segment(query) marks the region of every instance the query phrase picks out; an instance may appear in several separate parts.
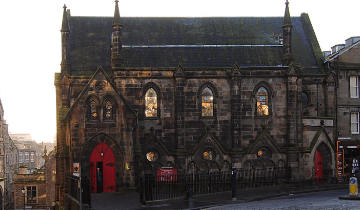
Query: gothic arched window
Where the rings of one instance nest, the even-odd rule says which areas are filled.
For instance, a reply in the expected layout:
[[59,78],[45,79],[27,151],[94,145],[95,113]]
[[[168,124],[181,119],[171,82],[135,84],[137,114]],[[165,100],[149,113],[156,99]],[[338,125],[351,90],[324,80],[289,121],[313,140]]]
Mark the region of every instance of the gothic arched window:
[[149,88],[146,92],[145,97],[145,117],[157,117],[158,113],[157,93],[156,92],[153,88]]
[[115,119],[115,105],[111,97],[110,96],[106,96],[104,99],[103,106],[103,118],[105,121],[108,120],[110,121]]
[[98,103],[99,105],[97,98],[95,97],[90,97],[87,101],[87,115],[86,115],[88,120],[98,120],[99,117],[98,112]]
[[265,116],[269,115],[269,95],[267,89],[263,87],[261,87],[257,90],[256,95],[256,107],[257,111],[256,112],[258,116]]
[[206,117],[212,117],[214,114],[214,96],[212,90],[209,88],[207,87],[203,89],[201,95],[201,116]]

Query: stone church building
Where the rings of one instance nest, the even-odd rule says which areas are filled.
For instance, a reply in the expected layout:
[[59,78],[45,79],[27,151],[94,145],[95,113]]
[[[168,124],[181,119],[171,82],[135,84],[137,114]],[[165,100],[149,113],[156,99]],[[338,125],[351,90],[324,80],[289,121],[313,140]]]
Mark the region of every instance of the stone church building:
[[61,72],[55,74],[57,117],[57,179],[56,183],[57,197],[61,204],[64,199],[65,177],[73,173],[73,165],[80,164],[81,175],[89,178],[92,192],[113,192],[136,187],[137,180],[142,174],[155,172],[162,167],[171,167],[181,173],[206,172],[229,170],[233,167],[246,168],[291,167],[293,179],[308,179],[318,176],[333,176],[335,164],[334,145],[335,133],[335,87],[334,76],[323,66],[322,53],[308,15],[304,14],[298,17],[290,17],[289,4],[286,0],[285,15],[278,17],[183,17],[120,17],[118,2],[116,0],[114,17],[87,17],[71,16],[70,11],[64,8],[61,32],[62,49]]

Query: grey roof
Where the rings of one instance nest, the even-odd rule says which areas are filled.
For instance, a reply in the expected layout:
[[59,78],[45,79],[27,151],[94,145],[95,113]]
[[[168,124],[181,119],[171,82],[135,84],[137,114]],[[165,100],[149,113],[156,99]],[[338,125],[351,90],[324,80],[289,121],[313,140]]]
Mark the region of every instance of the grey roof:
[[[276,66],[281,65],[282,48],[277,37],[282,34],[283,17],[218,17],[196,18],[169,17],[165,18],[155,17],[122,17],[120,22],[123,26],[122,33],[122,42],[124,46],[121,52],[122,58],[122,67],[175,67],[180,63],[185,67],[231,67],[236,63],[240,66]],[[73,74],[83,74],[95,71],[97,66],[102,65],[105,69],[110,66],[110,55],[111,37],[113,17],[82,17],[72,16],[70,20],[70,61]],[[307,15],[304,17],[292,17],[293,31],[293,53],[295,62],[300,64],[304,67],[311,67],[318,66],[316,51],[321,51]]]

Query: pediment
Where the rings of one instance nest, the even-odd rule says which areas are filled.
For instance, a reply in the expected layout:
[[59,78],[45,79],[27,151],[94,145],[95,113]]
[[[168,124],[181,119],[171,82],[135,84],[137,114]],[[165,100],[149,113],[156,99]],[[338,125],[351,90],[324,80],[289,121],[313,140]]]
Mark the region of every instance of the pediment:
[[327,132],[326,132],[325,128],[321,128],[315,135],[311,142],[310,147],[310,151],[312,151],[318,141],[321,141],[323,139],[329,143],[329,144],[335,152],[336,148]]
[[122,102],[123,102],[127,109],[131,112],[136,116],[137,116],[137,112],[131,108],[131,107],[120,92],[116,87],[109,76],[100,65],[97,70],[91,77],[88,82],[79,94],[78,94],[76,98],[67,111],[62,120],[66,120],[72,113],[75,108],[79,103],[81,100],[85,100],[86,97],[91,94],[96,94],[100,92],[111,92],[118,96]]
[[212,135],[207,131],[203,137],[201,139],[199,143],[194,149],[191,153],[195,156],[200,154],[201,155],[207,149],[213,149],[216,153],[221,154],[225,154],[226,152],[220,143],[217,138]]
[[251,145],[249,145],[247,152],[248,154],[252,154],[257,153],[258,150],[265,147],[266,148],[270,149],[272,153],[280,153],[280,149],[279,148],[274,142],[270,134],[267,129],[265,129],[260,132],[255,139],[255,143],[254,141]]

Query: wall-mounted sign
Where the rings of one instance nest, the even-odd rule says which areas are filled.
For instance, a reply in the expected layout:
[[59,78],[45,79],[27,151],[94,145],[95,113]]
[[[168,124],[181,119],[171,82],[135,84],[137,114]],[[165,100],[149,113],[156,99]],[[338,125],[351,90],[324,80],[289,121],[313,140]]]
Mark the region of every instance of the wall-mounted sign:
[[81,177],[80,176],[80,164],[78,163],[73,163],[73,176]]
[[157,170],[157,181],[160,182],[176,182],[177,180],[177,169],[169,167],[170,168],[165,168],[165,167]]

